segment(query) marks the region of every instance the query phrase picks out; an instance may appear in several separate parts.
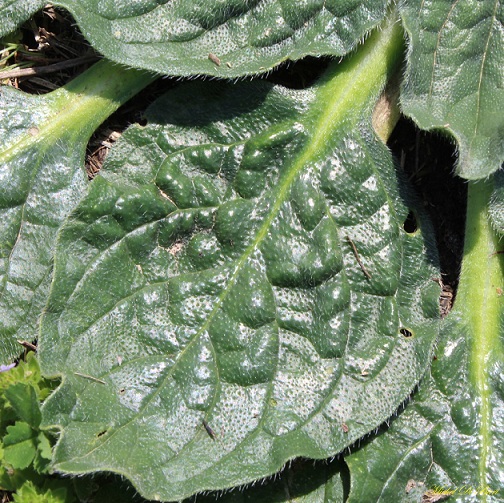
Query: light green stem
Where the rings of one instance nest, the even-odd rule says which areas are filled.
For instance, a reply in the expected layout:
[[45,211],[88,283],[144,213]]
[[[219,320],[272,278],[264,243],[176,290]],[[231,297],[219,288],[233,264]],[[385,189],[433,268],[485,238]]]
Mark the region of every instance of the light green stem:
[[18,137],[14,143],[3,148],[0,154],[0,162],[7,162],[31,145],[35,141],[46,141],[68,135],[77,138],[89,138],[101,123],[105,120],[123,104],[158,77],[154,74],[120,66],[108,60],[103,59],[61,88],[45,96],[46,104],[50,111],[49,115],[45,116],[42,123],[33,123],[23,136]]
[[85,127],[91,135],[97,127],[123,104],[156,79],[159,76],[145,71],[128,68],[118,65],[104,58],[61,89],[60,95],[56,97],[56,102],[60,102],[65,107],[60,113],[65,116],[71,113],[74,122],[78,122],[80,131]]
[[504,315],[504,298],[502,292],[504,285],[504,255],[496,253],[503,249],[504,243],[500,242],[489,221],[488,206],[493,187],[493,178],[485,181],[469,182],[464,252],[463,261],[455,309],[467,321],[470,340],[468,342],[470,380],[479,399],[480,431],[480,451],[478,477],[480,489],[488,489],[487,476],[487,464],[491,456],[492,420],[492,406],[491,402],[492,388],[489,372],[490,360],[503,353],[499,338],[500,320]]

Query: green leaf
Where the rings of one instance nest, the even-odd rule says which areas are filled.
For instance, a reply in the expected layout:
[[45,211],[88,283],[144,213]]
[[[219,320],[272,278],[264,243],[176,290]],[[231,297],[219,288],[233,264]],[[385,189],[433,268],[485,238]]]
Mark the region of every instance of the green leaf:
[[504,52],[504,34],[502,27],[504,20],[504,11],[499,0],[469,1],[409,0],[401,3],[401,15],[410,40],[410,51],[406,76],[402,91],[401,102],[405,113],[412,116],[422,129],[442,129],[454,135],[458,144],[459,156],[456,174],[468,179],[485,178],[498,169],[504,160]]
[[86,176],[82,168],[87,141],[98,125],[124,101],[152,80],[151,76],[113,66],[107,62],[101,62],[64,87],[45,96],[30,96],[5,86],[0,95],[0,179],[2,186],[0,203],[0,362],[7,362],[21,351],[17,340],[34,340],[37,335],[37,326],[41,311],[46,301],[51,278],[52,254],[57,231],[63,220],[74,207],[87,186]]
[[[29,352],[26,356],[24,360],[20,360],[16,366],[7,372],[0,373],[0,406],[3,407],[3,412],[0,418],[0,426],[5,423],[5,414],[8,404],[4,406],[6,397],[5,393],[11,386],[18,383],[22,383],[31,387],[35,390],[36,397],[40,402],[44,400],[56,386],[57,381],[42,378],[37,358],[34,352]],[[12,407],[8,409],[13,412]]]
[[2,23],[0,27],[0,38],[16,30],[23,22],[27,20],[35,13],[39,10],[46,4],[45,0],[26,0],[22,1],[14,0],[0,0],[0,19],[2,19]]
[[33,463],[34,469],[39,473],[48,473],[50,470],[50,464],[52,460],[52,447],[50,441],[44,432],[40,432],[37,437],[37,451]]
[[[356,46],[366,33],[383,20],[389,2],[354,0],[342,2],[338,0],[253,0],[249,1],[237,0],[139,0],[118,2],[114,0],[64,0],[53,4],[66,8],[71,12],[84,35],[97,50],[108,58],[131,67],[152,70],[163,74],[178,75],[208,74],[229,77],[265,72],[288,59],[299,59],[308,54],[315,55],[323,54],[344,55]],[[0,0],[0,17],[4,13],[19,24],[33,14],[34,0]],[[0,27],[0,36],[12,31],[14,23],[10,21],[5,27]],[[220,67],[208,57],[213,54],[221,60]]]
[[29,384],[19,382],[12,385],[5,391],[5,395],[10,404],[13,408],[20,419],[28,424],[33,428],[37,428],[40,424],[41,416],[39,402],[35,389]]
[[33,460],[36,450],[35,437],[36,439],[36,433],[27,423],[18,421],[13,425],[7,427],[7,435],[3,437],[4,451],[4,460],[16,469],[23,469],[29,466]]
[[52,458],[52,449],[50,441],[47,437],[44,432],[40,432],[38,436],[38,453],[39,451],[41,457],[47,460],[51,460]]
[[[389,152],[371,129],[372,108],[388,77],[401,61],[403,34],[393,18],[343,65],[334,64],[312,90],[292,91],[261,81],[233,85],[228,82],[186,84],[157,101],[150,110],[148,127],[131,127],[86,196],[60,232],[56,253],[54,282],[41,327],[40,360],[45,375],[63,375],[63,384],[43,405],[43,424],[63,430],[54,457],[54,469],[69,473],[116,471],[128,477],[145,497],[174,500],[207,489],[229,487],[272,474],[294,456],[322,458],[336,454],[385,420],[411,391],[425,371],[437,330],[439,288],[430,278],[437,275],[427,233],[406,233],[403,228],[411,202],[406,184],[396,172]],[[419,225],[424,226],[423,214],[417,211]]]
[[351,473],[352,485],[349,501],[407,501],[406,488],[411,492],[411,501],[419,501],[418,495],[433,496],[444,491],[445,495],[452,493],[458,501],[491,503],[503,500],[504,450],[503,418],[504,402],[503,364],[504,306],[502,292],[504,288],[504,256],[494,254],[499,241],[489,224],[487,206],[494,185],[491,179],[486,182],[470,183],[469,191],[465,250],[460,282],[454,309],[445,321],[430,376],[420,385],[420,390],[387,432],[376,438],[363,449],[346,458]]

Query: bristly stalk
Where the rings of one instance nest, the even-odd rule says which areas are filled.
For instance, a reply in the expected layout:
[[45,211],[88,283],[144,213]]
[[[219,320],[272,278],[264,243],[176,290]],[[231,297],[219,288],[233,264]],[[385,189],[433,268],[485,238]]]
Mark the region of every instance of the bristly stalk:
[[475,393],[480,399],[475,405],[479,413],[479,427],[480,451],[478,476],[480,489],[488,488],[487,465],[491,460],[492,414],[492,395],[494,391],[490,373],[493,361],[503,361],[504,353],[500,338],[501,324],[504,317],[504,300],[502,294],[504,283],[504,255],[498,252],[502,249],[502,243],[491,225],[488,213],[489,203],[493,188],[493,176],[484,181],[471,181],[468,185],[468,199],[466,221],[464,252],[458,292],[454,308],[454,315],[463,317],[468,324],[468,358],[470,383],[474,387]]

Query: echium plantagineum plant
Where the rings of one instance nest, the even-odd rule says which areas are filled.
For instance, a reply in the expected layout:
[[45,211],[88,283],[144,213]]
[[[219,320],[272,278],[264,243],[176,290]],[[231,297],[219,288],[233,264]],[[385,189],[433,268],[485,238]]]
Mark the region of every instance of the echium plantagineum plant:
[[[50,469],[63,475],[114,472],[126,477],[144,498],[173,502],[205,491],[228,489],[272,476],[293,458],[336,459],[319,470],[286,468],[277,483],[225,494],[225,501],[436,501],[450,494],[459,501],[504,501],[504,253],[504,12],[500,0],[405,0],[401,2],[322,0],[134,0],[63,0],[53,5],[68,9],[88,41],[105,57],[61,89],[42,96],[30,96],[6,86],[0,92],[0,182],[0,353],[3,364],[11,363],[19,351],[17,340],[38,341],[37,357],[43,376],[62,380],[42,405],[39,431],[57,431],[58,439],[50,457]],[[437,250],[429,220],[385,144],[401,111],[423,129],[440,131],[456,140],[458,156],[454,175],[467,180],[468,193],[464,251],[456,302],[448,318],[440,322]],[[146,125],[131,125],[111,150],[98,177],[88,183],[83,167],[86,143],[99,125],[117,108],[160,75],[219,77],[182,83],[149,106]],[[308,55],[336,57],[317,82],[300,91],[257,79],[238,79],[268,72],[282,62]],[[44,5],[44,1],[0,0],[1,36],[7,36]],[[399,102],[382,97],[386,84],[399,81]],[[416,231],[405,230],[407,215],[415,215]],[[377,428],[393,416],[393,422],[376,436]]]

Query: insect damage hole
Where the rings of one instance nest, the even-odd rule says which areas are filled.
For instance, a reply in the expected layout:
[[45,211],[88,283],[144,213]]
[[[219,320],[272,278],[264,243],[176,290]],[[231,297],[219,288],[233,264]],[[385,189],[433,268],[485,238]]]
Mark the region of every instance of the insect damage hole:
[[401,335],[402,335],[407,338],[409,338],[413,337],[413,334],[409,329],[402,327],[399,331]]
[[414,234],[418,230],[418,226],[417,219],[414,212],[410,211],[406,219],[403,224],[403,228],[406,233],[410,234]]

